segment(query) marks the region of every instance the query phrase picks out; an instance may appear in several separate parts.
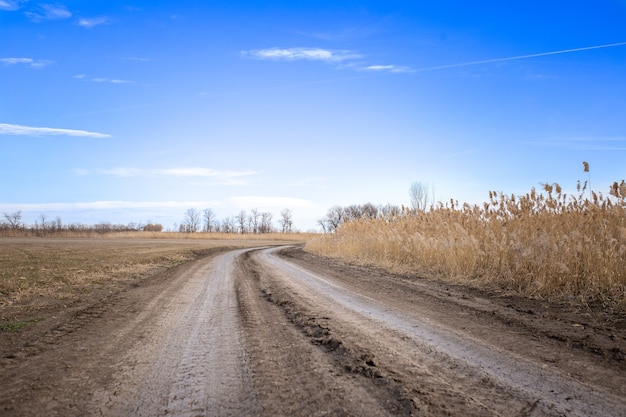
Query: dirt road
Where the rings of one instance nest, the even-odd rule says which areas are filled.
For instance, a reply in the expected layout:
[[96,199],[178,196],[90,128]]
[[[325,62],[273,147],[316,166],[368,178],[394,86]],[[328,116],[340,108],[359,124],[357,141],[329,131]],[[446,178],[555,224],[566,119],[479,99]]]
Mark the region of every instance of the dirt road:
[[175,268],[108,297],[80,311],[0,358],[0,415],[13,416],[155,416],[330,415],[381,416],[394,415],[615,416],[626,415],[626,328],[620,315],[612,319],[569,307],[401,277],[314,257],[297,248],[255,250],[244,249],[213,255]]

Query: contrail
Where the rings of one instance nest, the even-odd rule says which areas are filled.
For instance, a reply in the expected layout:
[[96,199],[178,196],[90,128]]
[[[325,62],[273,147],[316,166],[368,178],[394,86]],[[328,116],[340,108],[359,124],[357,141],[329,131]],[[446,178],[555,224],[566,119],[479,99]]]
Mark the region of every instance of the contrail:
[[594,46],[570,49],[524,55],[511,57],[490,59],[486,60],[475,61],[431,67],[416,69],[413,71],[418,72],[437,70],[483,64],[501,62],[537,57],[569,53],[589,50],[606,48],[626,45],[626,42],[617,43]]

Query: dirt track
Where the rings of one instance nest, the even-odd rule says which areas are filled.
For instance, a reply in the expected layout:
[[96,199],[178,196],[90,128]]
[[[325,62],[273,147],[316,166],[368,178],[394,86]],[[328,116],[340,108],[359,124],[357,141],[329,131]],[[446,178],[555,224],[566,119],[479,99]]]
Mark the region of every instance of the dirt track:
[[526,300],[396,276],[314,257],[295,248],[250,251],[246,249],[210,256],[172,269],[92,305],[14,349],[0,358],[0,415],[123,416],[357,415],[362,416],[407,415],[512,415],[584,415],[613,416],[626,415],[626,330],[622,321],[606,322],[606,318],[565,306]]

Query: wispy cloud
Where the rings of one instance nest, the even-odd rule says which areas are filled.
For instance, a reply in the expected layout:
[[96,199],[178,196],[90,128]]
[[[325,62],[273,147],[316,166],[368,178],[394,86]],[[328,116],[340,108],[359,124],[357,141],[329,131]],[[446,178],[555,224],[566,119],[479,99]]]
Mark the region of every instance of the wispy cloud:
[[103,78],[92,78],[91,81],[99,83],[103,83],[122,84],[128,84],[133,82],[129,80],[118,79],[104,78]]
[[[111,169],[98,171],[101,174],[119,177],[204,177],[208,177],[222,180],[250,176],[258,173],[255,171],[217,170],[208,168],[198,167],[187,167],[159,169],[147,169],[127,167],[116,167]],[[85,175],[89,171],[81,170],[76,172]]]
[[271,48],[267,49],[262,49],[245,51],[241,51],[241,57],[266,60],[275,60],[292,61],[301,60],[320,61],[334,63],[361,58],[361,55],[347,50],[333,50],[318,48]]
[[357,52],[346,50],[332,50],[320,48],[274,48],[240,51],[241,57],[265,60],[290,61],[305,60],[339,64],[341,68],[350,68],[354,70],[384,73],[413,73],[446,69],[519,60],[554,55],[588,51],[598,49],[626,46],[626,42],[614,43],[576,48],[523,55],[465,62],[420,68],[391,64],[364,65],[357,62],[365,60],[365,56]]
[[27,58],[21,57],[20,58],[14,57],[7,58],[0,58],[0,62],[5,66],[20,65],[24,65],[28,66],[32,68],[42,68],[52,63],[52,61],[42,60],[35,60],[31,58]]
[[548,138],[524,143],[530,145],[542,147],[547,147],[564,148],[572,150],[595,151],[626,151],[626,137],[622,138],[618,137],[571,137],[567,138]]
[[20,8],[22,3],[24,3],[24,0],[0,0],[0,10],[10,11],[14,11],[19,9]]
[[124,58],[119,58],[121,59],[129,61],[146,62],[150,62],[154,60],[150,58],[140,57],[126,57]]
[[73,78],[78,79],[82,79],[98,83],[102,83],[123,84],[130,84],[134,81],[119,79],[115,79],[103,77],[98,77],[90,78],[88,77],[84,74],[78,74],[73,77]]
[[435,70],[446,69],[469,66],[510,61],[532,58],[554,55],[578,52],[622,46],[626,46],[626,42],[615,43],[570,49],[566,49],[554,51],[523,55],[508,57],[498,58],[460,63],[421,68],[415,69],[415,72],[431,71]]
[[406,66],[390,65],[371,65],[369,66],[362,67],[359,69],[366,71],[382,72],[401,73],[410,73],[415,71],[411,68]]
[[168,208],[209,207],[222,204],[216,201],[118,201],[114,200],[111,201],[77,202],[71,203],[26,203],[22,204],[10,203],[0,203],[0,211],[14,211],[19,210],[27,212],[68,211],[99,210],[126,209],[143,209]]
[[39,4],[35,11],[29,11],[25,13],[28,18],[35,23],[48,20],[61,20],[70,18],[72,14],[65,6],[57,4]]
[[87,137],[98,138],[105,138],[110,137],[110,135],[82,130],[66,129],[43,127],[34,127],[10,124],[4,124],[0,123],[0,135],[35,136],[47,136],[51,135],[64,136]]
[[310,207],[313,205],[311,201],[305,199],[290,197],[279,197],[257,196],[239,196],[237,197],[232,197],[227,200],[233,204],[233,205],[243,207],[281,208],[295,208]]
[[80,26],[89,29],[102,25],[106,25],[114,23],[113,20],[105,16],[98,16],[100,17],[88,18],[80,18],[77,23]]
[[376,72],[399,73],[408,73],[413,71],[410,67],[395,65],[371,65],[367,66],[359,65],[359,61],[364,59],[364,55],[350,50],[334,50],[319,48],[270,48],[268,49],[262,49],[245,51],[241,51],[240,55],[245,58],[249,58],[263,60],[286,61],[318,61],[336,65],[339,68],[347,68],[355,70]]

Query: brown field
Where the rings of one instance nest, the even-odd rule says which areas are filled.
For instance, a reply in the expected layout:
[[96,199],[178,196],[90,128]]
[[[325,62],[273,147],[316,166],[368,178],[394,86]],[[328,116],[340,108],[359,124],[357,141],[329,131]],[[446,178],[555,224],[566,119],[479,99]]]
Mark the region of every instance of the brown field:
[[200,233],[188,234],[170,233],[131,232],[113,234],[96,238],[0,238],[0,331],[18,331],[59,311],[91,302],[157,273],[211,251],[218,251],[230,248],[261,246],[303,242],[308,236],[296,234],[270,234],[260,235],[208,234]]

